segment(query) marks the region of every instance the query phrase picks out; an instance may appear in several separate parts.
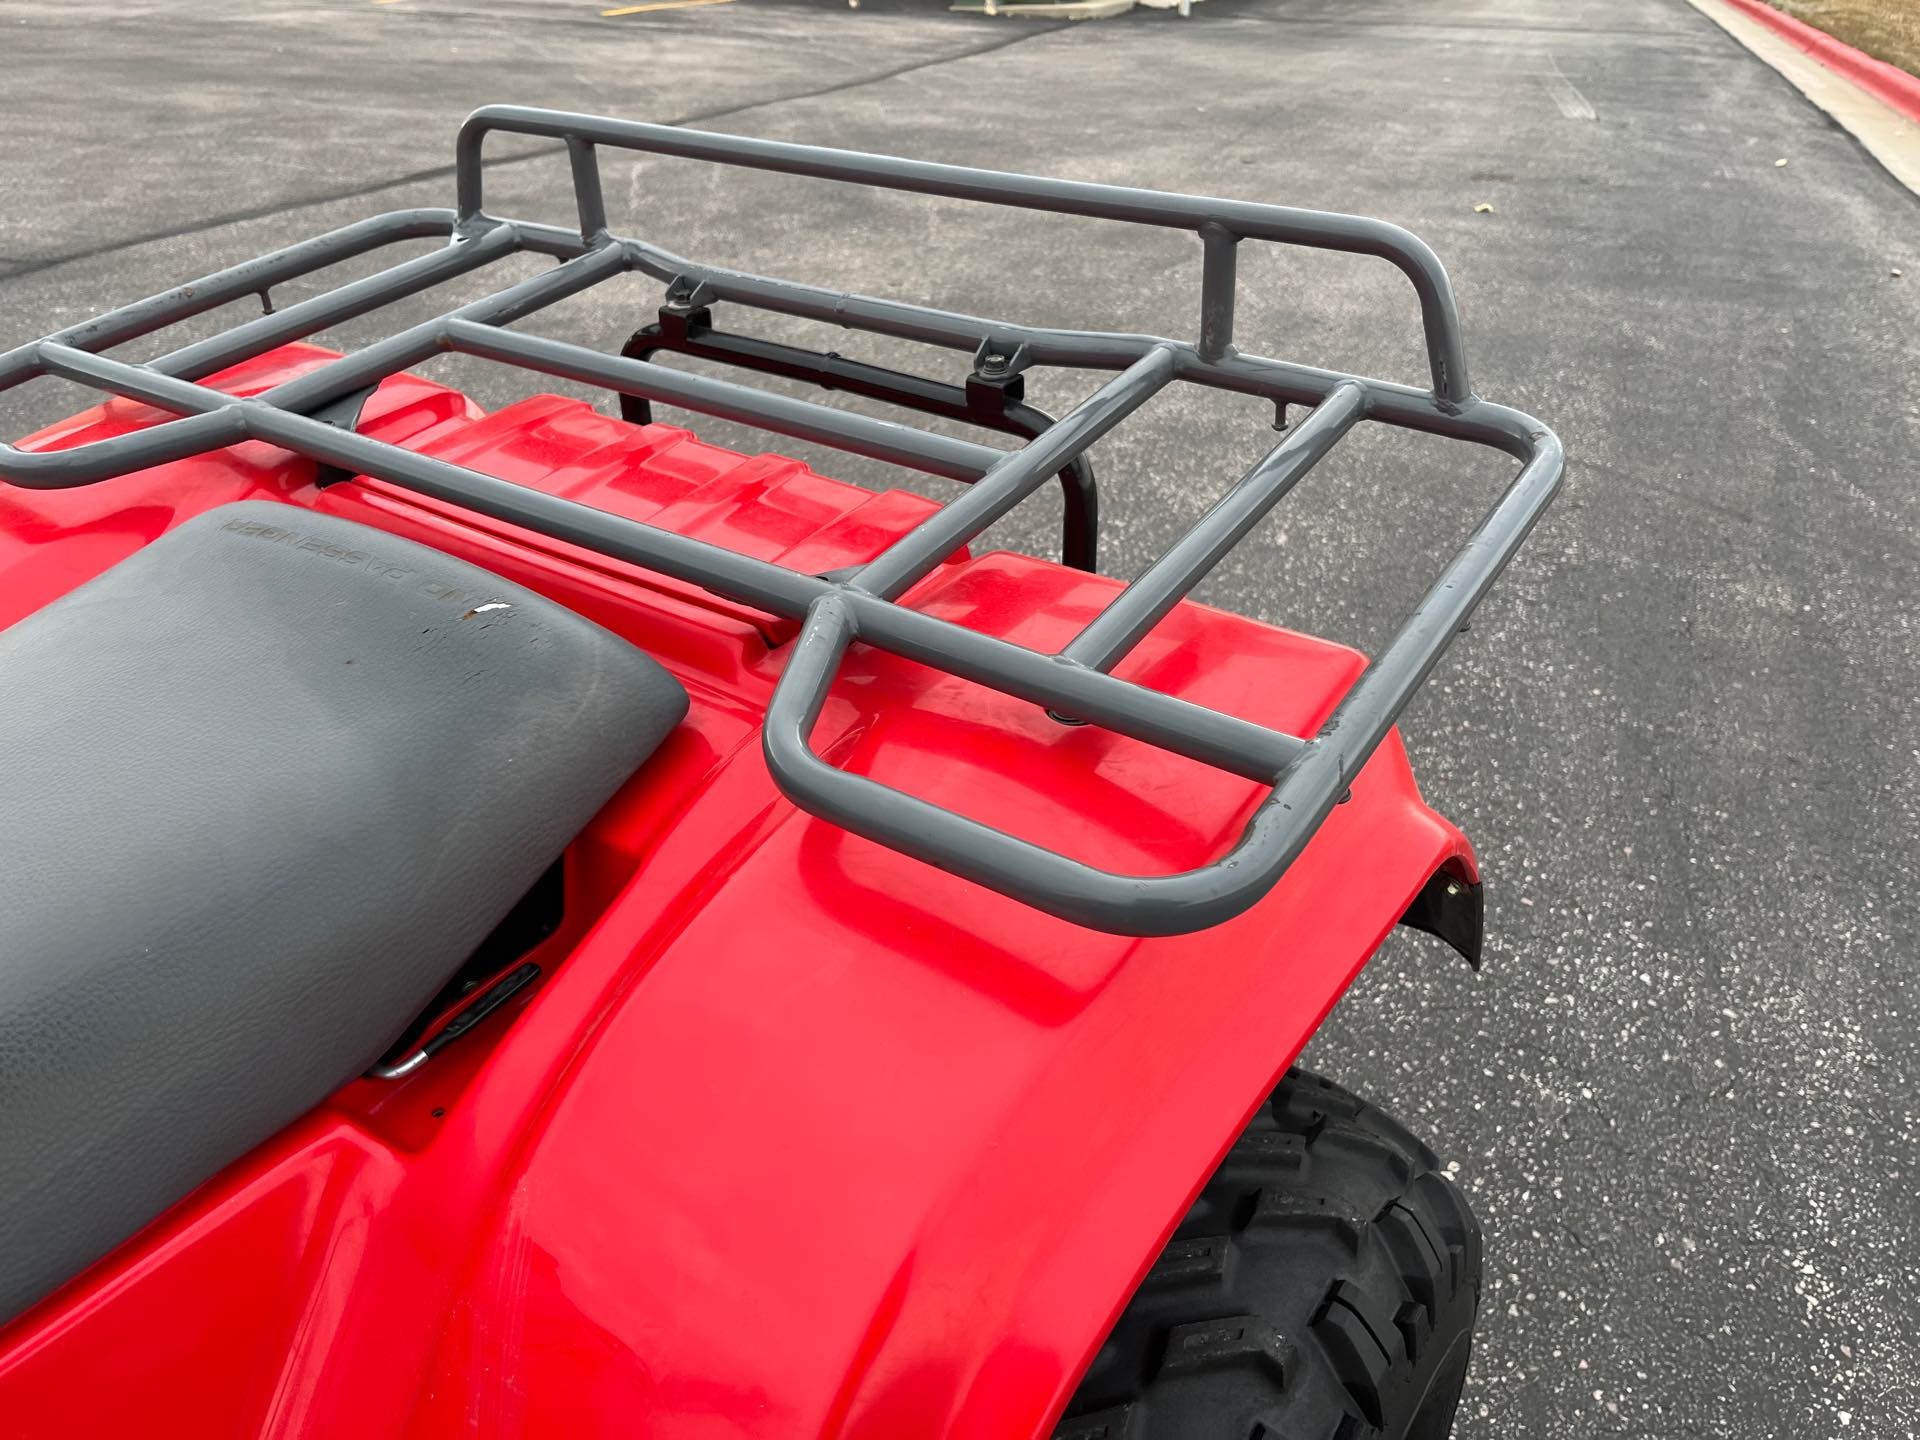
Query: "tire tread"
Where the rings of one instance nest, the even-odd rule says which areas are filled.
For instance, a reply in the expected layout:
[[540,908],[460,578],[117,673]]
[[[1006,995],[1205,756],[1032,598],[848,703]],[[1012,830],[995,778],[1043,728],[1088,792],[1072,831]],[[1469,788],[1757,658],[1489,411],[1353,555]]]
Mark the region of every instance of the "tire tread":
[[1433,1151],[1382,1112],[1327,1080],[1292,1069],[1228,1152],[1102,1346],[1054,1435],[1056,1440],[1400,1440],[1409,1433],[1444,1436],[1465,1363],[1479,1297],[1482,1233],[1463,1195],[1440,1171]]

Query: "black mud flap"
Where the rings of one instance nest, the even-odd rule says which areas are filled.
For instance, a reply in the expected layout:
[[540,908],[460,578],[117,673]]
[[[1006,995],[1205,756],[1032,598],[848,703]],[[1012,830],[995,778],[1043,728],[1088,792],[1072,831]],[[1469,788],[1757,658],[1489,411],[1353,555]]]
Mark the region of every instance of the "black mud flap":
[[1400,924],[1438,937],[1459,953],[1476,971],[1481,967],[1484,918],[1483,886],[1467,881],[1443,868],[1432,876],[1400,919]]

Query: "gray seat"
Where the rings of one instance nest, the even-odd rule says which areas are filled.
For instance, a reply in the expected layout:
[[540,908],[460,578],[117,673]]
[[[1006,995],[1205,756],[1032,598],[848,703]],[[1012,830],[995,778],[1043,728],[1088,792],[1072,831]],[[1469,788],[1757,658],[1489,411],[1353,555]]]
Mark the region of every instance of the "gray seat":
[[473,566],[363,526],[269,502],[222,506],[180,527],[0,636],[0,1215],[0,1322],[27,1307],[373,1062],[686,712],[685,691],[648,656],[570,611]]

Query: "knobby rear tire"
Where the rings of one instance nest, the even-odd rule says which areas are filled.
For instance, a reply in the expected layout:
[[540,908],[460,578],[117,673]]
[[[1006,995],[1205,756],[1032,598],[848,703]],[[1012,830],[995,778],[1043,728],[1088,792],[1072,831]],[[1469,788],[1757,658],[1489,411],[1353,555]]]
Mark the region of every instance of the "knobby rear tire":
[[1289,1072],[1210,1179],[1103,1345],[1055,1432],[1055,1440],[1446,1440],[1468,1364],[1481,1280],[1482,1238],[1478,1222],[1429,1149],[1390,1117],[1329,1082],[1297,1068]]

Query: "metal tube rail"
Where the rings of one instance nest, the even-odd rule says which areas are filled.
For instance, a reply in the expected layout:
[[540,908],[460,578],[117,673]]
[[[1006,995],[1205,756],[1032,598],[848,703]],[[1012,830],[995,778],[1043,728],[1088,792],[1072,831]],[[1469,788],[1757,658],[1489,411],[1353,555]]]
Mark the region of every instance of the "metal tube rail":
[[590,250],[547,271],[396,334],[273,388],[260,398],[283,409],[308,412],[447,350],[447,326],[465,319],[500,325],[508,324],[623,272],[626,258],[616,244]]
[[1366,400],[1364,388],[1350,384],[1337,388],[1237,483],[1188,531],[1120,593],[1062,652],[1066,658],[1105,671],[1131,650],[1365,414]]
[[[452,235],[455,213],[445,209],[413,209],[388,213],[362,220],[179,285],[53,333],[45,339],[91,351],[108,348],[198,315],[250,294],[263,294],[275,286],[390,244],[412,239]],[[0,392],[34,378],[37,342],[28,342],[0,355]]]
[[788,795],[811,813],[902,852],[1074,922],[1129,935],[1170,934],[1205,928],[1238,914],[1270,889],[1312,832],[1308,831],[1288,853],[1275,843],[1293,819],[1278,804],[1278,790],[1259,808],[1231,852],[1213,864],[1171,876],[1129,876],[1101,870],[875,781],[828,765],[807,744],[847,646],[858,634],[846,596],[823,598],[808,618],[767,711],[762,748],[770,771]]
[[942,669],[1054,711],[1070,713],[1115,731],[1266,784],[1303,750],[1304,740],[1117,679],[1098,671],[975,632],[875,598],[849,585],[839,586],[858,625],[860,639],[876,647]]
[[[0,467],[0,477],[21,488],[52,489],[82,486],[231,445],[246,438],[245,423],[236,410],[201,413],[86,445],[70,451],[26,452],[9,448]],[[98,384],[78,372],[63,377]],[[68,349],[66,354],[83,357],[91,352]]]
[[[645,241],[628,240],[636,269],[664,282],[686,281],[719,300],[858,330],[971,352],[990,337],[1027,352],[1030,366],[1120,371],[1156,347],[1172,348],[1181,360],[1179,379],[1284,403],[1317,405],[1339,384],[1360,382],[1369,392],[1371,419],[1490,446],[1525,460],[1540,423],[1516,411],[1473,397],[1453,404],[1412,386],[1233,351],[1208,361],[1189,343],[1158,336],[1034,327],[702,264]],[[550,245],[580,247],[579,238],[549,226],[515,221],[519,233]]]
[[1224,358],[1232,349],[1239,235],[1216,222],[1210,222],[1199,229],[1203,245],[1203,270],[1198,354],[1202,360],[1211,362]]
[[973,486],[893,544],[858,572],[858,587],[889,600],[897,598],[954,551],[977,536],[1173,379],[1176,367],[1171,351],[1156,348],[1081,402],[1047,430],[985,472]]
[[[460,134],[457,211],[411,210],[374,218],[226,269],[0,354],[0,391],[51,374],[151,404],[182,417],[66,451],[0,448],[0,479],[44,489],[84,484],[253,438],[601,552],[806,623],[767,711],[763,740],[769,771],[796,804],[857,832],[1081,924],[1137,935],[1196,929],[1238,914],[1276,882],[1353,780],[1552,498],[1564,469],[1558,439],[1531,416],[1477,399],[1467,388],[1450,288],[1427,247],[1396,227],[1350,217],[1020,176],[511,108],[478,111]],[[365,437],[312,413],[439,353],[460,352],[714,413],[973,484],[861,569],[829,581]],[[925,193],[1194,230],[1204,248],[1198,341],[1029,327],[696,264],[655,246],[608,234],[596,154],[604,144]],[[1363,671],[1318,734],[1302,740],[1106,674],[1361,419],[1488,445],[1522,460],[1522,468],[1376,660]],[[826,763],[809,748],[809,736],[849,645],[868,644],[1270,787],[1228,855],[1181,875],[1112,875]],[[1041,654],[893,603],[956,548],[969,542],[1165,385],[1178,380],[1315,409],[1057,655]],[[690,307],[725,301],[1008,359],[1014,372],[1046,364],[1117,372],[1075,409],[1012,452],[499,328],[629,270],[660,278]],[[1410,275],[1422,300],[1433,391],[1240,353],[1232,344],[1237,247],[1246,238],[1386,256]],[[525,250],[563,263],[245,399],[196,382],[205,375]],[[449,245],[139,365],[95,352],[389,243],[450,235]],[[573,173],[578,230],[481,213],[480,146],[496,128],[563,138]]]
[[[456,189],[461,222],[475,221],[483,215],[483,148],[487,135],[498,132],[537,136],[1026,209],[1188,230],[1381,257],[1399,267],[1413,285],[1420,303],[1435,396],[1459,404],[1471,397],[1456,301],[1443,266],[1429,247],[1404,228],[1365,217],[988,170],[520,106],[494,105],[478,108],[461,127],[456,144]],[[1231,288],[1224,296],[1230,317]]]
[[1005,450],[726,381],[605,355],[582,346],[503,330],[471,321],[447,321],[445,340],[449,349],[559,377],[600,386],[739,422],[952,479],[973,482],[1009,457]]
[[512,227],[501,226],[476,237],[459,239],[450,245],[288,307],[264,315],[221,334],[171,352],[147,364],[157,372],[195,381],[251,356],[367,314],[390,303],[482,267],[519,249]]

